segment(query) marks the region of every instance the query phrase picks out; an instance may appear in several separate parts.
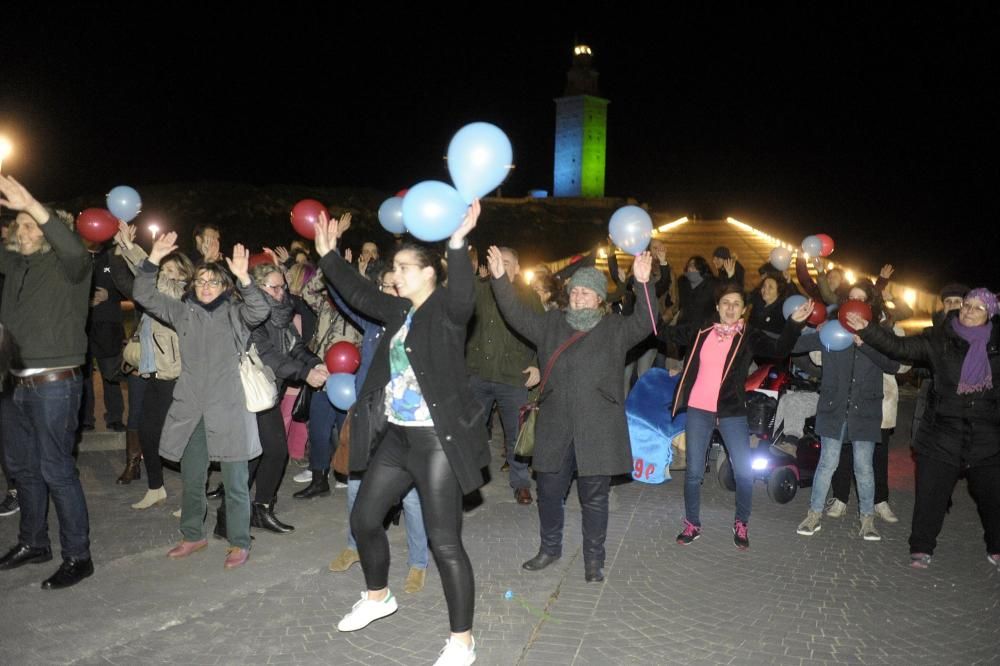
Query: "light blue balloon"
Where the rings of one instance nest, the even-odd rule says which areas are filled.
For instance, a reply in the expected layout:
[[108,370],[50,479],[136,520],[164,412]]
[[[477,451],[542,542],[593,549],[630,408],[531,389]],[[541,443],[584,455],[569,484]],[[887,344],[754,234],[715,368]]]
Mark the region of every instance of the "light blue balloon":
[[803,251],[811,257],[819,257],[822,250],[822,242],[816,235],[811,235],[802,240],[801,246]]
[[795,294],[786,298],[782,306],[782,312],[785,319],[789,319],[794,311],[808,300],[803,295]]
[[512,167],[513,159],[511,143],[502,130],[494,125],[483,122],[477,122],[465,126],[456,133],[449,144],[447,155],[448,167],[453,183],[463,199],[468,205],[475,198],[483,197],[498,187],[506,178]]
[[435,242],[450,237],[461,224],[468,206],[456,189],[445,183],[438,181],[424,181],[410,188],[402,201],[402,215],[406,230],[418,239],[428,242]]
[[618,209],[611,217],[609,223],[609,233],[613,242],[625,252],[632,255],[637,255],[646,250],[652,237],[652,221],[648,213],[643,209],[634,205],[629,205]]
[[127,186],[115,186],[108,194],[106,200],[108,210],[118,219],[126,223],[132,221],[141,212],[142,204],[141,198],[139,194],[134,188]]
[[330,375],[326,383],[326,392],[329,400],[334,406],[343,411],[346,411],[356,402],[355,375],[344,373],[336,373]]
[[785,248],[781,247],[776,247],[771,250],[769,258],[770,264],[780,271],[784,271],[789,268],[791,261],[791,252]]
[[840,351],[848,349],[853,343],[853,335],[848,331],[836,320],[831,320],[822,326],[819,332],[820,340],[824,347],[829,351]]
[[403,234],[406,230],[403,220],[403,214],[402,209],[403,197],[393,196],[384,201],[381,205],[378,211],[378,218],[382,226],[391,233],[396,234]]

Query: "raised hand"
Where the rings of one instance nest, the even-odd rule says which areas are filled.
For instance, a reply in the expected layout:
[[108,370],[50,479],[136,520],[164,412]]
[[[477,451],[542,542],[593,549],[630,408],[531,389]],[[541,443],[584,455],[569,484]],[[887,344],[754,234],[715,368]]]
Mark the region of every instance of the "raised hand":
[[723,267],[727,274],[730,278],[734,277],[735,271],[736,259],[731,257],[731,258],[723,260]]
[[487,264],[491,276],[495,279],[501,278],[505,273],[502,254],[497,246],[490,246],[487,251]]
[[202,253],[206,262],[214,262],[218,261],[222,258],[219,240],[213,237],[203,238],[202,245]]
[[647,251],[637,256],[633,262],[632,271],[636,282],[641,283],[646,283],[649,281],[652,263],[652,255]]
[[891,264],[887,264],[882,267],[879,275],[886,280],[889,280],[894,273],[894,268]]
[[478,274],[480,278],[485,279],[489,278],[490,274],[489,268],[485,265],[481,264],[478,268]]
[[250,282],[249,271],[249,250],[241,244],[236,244],[233,249],[232,258],[225,258],[230,270],[243,286],[247,286]]
[[336,222],[331,222],[327,217],[326,212],[320,212],[319,217],[315,225],[315,237],[314,242],[317,253],[320,258],[324,257],[331,251],[336,249],[338,236],[337,227],[340,225]]
[[123,249],[128,250],[132,248],[134,244],[136,233],[136,227],[125,222],[119,220],[119,229],[114,238],[115,243],[119,245]]
[[336,225],[336,233],[338,240],[351,226],[352,214],[349,211],[340,217]]
[[808,318],[812,311],[813,307],[813,300],[809,299],[796,308],[791,315],[791,319],[799,323],[803,322]]
[[280,264],[285,264],[288,260],[290,256],[288,249],[283,246],[276,246],[273,251],[275,256]]
[[161,259],[177,249],[176,241],[177,237],[176,232],[167,232],[154,241],[152,248],[148,256],[148,260],[155,265],[159,265]]
[[481,207],[479,199],[477,198],[472,202],[467,211],[461,224],[452,235],[449,242],[449,246],[458,247],[463,243],[467,235],[475,228],[481,212]]
[[35,203],[35,199],[27,190],[27,189],[11,176],[4,176],[0,173],[0,205],[5,206],[13,210],[19,211],[24,210]]
[[346,248],[343,253],[344,260],[348,263],[352,263],[353,259],[353,253],[350,248]]

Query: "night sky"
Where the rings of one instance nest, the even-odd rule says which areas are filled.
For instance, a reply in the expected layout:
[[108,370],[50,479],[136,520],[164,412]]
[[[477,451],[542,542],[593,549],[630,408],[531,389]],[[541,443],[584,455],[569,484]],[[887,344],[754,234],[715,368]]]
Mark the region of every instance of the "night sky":
[[854,259],[867,271],[892,261],[900,281],[933,289],[953,278],[1000,288],[994,261],[997,251],[998,117],[998,10],[985,3],[941,3],[941,10],[787,7],[764,12],[714,3],[690,3],[698,9],[664,9],[656,14],[586,15],[586,4],[563,14],[529,13],[511,5],[470,5],[476,20],[425,7],[402,13],[388,5],[369,17],[334,10],[224,9],[193,12],[135,4],[100,10],[4,10],[0,26],[0,130],[15,142],[17,153],[3,165],[45,201],[106,192],[112,186],[209,180],[380,188],[390,193],[424,179],[448,179],[442,158],[452,133],[469,121],[484,120],[501,126],[513,142],[516,169],[503,187],[503,195],[521,195],[533,188],[551,189],[555,97],[561,95],[575,39],[591,45],[609,109],[607,195],[635,197],[671,214],[716,218],[730,215],[793,239],[823,231],[835,237],[841,259]]

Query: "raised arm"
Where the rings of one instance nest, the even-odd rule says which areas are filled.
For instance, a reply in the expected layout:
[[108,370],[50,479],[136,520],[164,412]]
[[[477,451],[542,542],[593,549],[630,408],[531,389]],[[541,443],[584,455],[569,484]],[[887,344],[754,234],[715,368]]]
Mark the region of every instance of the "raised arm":
[[187,307],[182,302],[169,297],[159,292],[156,286],[157,275],[159,268],[159,262],[168,254],[176,249],[176,232],[168,232],[155,241],[149,257],[139,265],[133,287],[133,298],[150,314],[176,329],[178,324],[184,317]]
[[931,360],[929,335],[926,331],[918,336],[908,337],[900,337],[895,335],[878,325],[873,325],[856,314],[852,313],[847,315],[848,323],[856,330],[857,334],[866,345],[870,345],[873,349],[894,359],[911,361],[923,364],[929,364]]
[[502,255],[498,247],[490,246],[487,252],[487,263],[492,277],[491,287],[498,306],[505,321],[516,331],[534,345],[538,345],[544,332],[544,325],[545,313],[535,312],[518,298],[511,283],[508,278],[504,269]]
[[791,354],[801,333],[805,321],[811,312],[813,304],[812,300],[808,300],[796,309],[786,321],[781,334],[778,338],[773,338],[759,331],[751,339],[752,349],[755,355],[764,356],[770,358],[783,358]]
[[651,311],[650,306],[652,302],[648,295],[648,290],[652,288],[649,281],[651,271],[652,257],[649,252],[644,252],[635,258],[632,269],[635,280],[633,290],[636,300],[633,313],[625,318],[624,333],[628,348],[633,347],[652,333],[654,326],[654,320],[658,314],[656,305],[652,305]]

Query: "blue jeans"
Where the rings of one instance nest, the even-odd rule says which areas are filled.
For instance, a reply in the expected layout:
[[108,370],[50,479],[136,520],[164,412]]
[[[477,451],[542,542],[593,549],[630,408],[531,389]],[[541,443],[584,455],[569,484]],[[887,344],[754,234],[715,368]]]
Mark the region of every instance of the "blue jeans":
[[58,517],[62,558],[89,559],[89,519],[87,506],[73,453],[84,381],[79,377],[51,382],[32,387],[17,385],[2,395],[2,424],[6,458],[11,475],[16,479],[20,509],[19,542],[33,548],[50,548],[47,517],[50,495]]
[[[428,565],[428,542],[422,514],[422,509],[417,491],[414,486],[403,498],[403,509],[408,545],[408,565],[413,568],[426,569]],[[356,475],[351,475],[348,482],[347,516],[350,517],[361,483],[361,478]],[[348,519],[348,548],[358,551],[356,541]]]
[[[821,454],[819,463],[814,476],[809,509],[817,513],[823,510],[833,475],[839,465],[841,447],[847,424],[841,428],[840,438],[821,437]],[[874,477],[873,458],[875,443],[871,441],[853,441],[853,462],[861,516],[874,514],[874,492],[875,482]]]
[[686,464],[684,494],[686,519],[694,525],[700,526],[700,492],[706,466],[706,457],[713,430],[718,426],[734,473],[736,485],[736,506],[735,519],[748,524],[751,512],[753,480],[747,421],[745,416],[717,418],[716,413],[688,407],[686,427]]
[[495,401],[497,405],[505,438],[506,457],[509,468],[509,484],[512,489],[531,488],[531,481],[527,461],[518,459],[513,455],[518,433],[519,408],[528,401],[528,391],[526,387],[488,381],[473,375],[469,378],[474,397],[482,404],[488,415]]
[[344,422],[347,413],[337,409],[331,403],[324,390],[316,390],[313,395],[310,405],[308,428],[309,438],[309,469],[315,471],[322,471],[329,470],[333,447],[332,439]]

